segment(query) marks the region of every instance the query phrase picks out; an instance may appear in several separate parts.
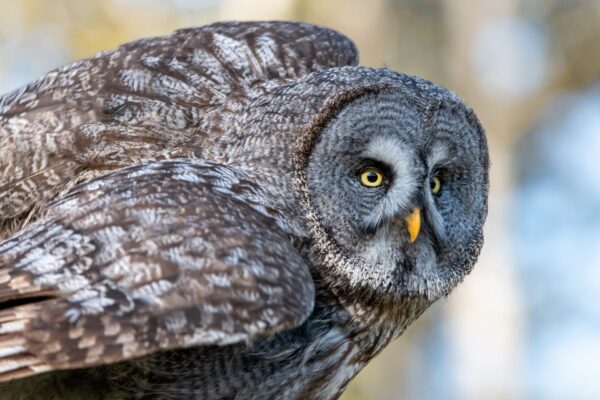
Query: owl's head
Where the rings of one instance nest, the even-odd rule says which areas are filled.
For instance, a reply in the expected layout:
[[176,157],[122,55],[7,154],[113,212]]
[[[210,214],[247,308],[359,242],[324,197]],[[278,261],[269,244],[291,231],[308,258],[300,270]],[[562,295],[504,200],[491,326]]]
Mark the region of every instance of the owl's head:
[[417,80],[415,85],[382,85],[343,92],[329,101],[323,111],[313,122],[298,146],[298,176],[314,238],[313,256],[325,270],[319,272],[340,290],[355,298],[396,304],[409,296],[419,296],[430,302],[450,292],[472,268],[482,245],[482,228],[487,212],[489,158],[485,136],[474,112],[452,93],[425,81]]

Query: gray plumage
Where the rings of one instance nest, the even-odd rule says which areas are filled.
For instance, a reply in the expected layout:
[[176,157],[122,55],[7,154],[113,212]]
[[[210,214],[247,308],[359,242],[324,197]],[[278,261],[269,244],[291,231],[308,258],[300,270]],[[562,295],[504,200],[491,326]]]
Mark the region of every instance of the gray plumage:
[[[473,267],[482,244],[482,226],[487,212],[488,156],[484,133],[473,111],[451,92],[425,80],[382,69],[358,67],[356,48],[346,37],[327,29],[304,24],[276,22],[244,23],[231,22],[178,31],[174,35],[137,41],[52,71],[34,83],[0,98],[0,237],[7,239],[0,243],[0,381],[0,398],[63,398],[336,399],[354,375],[436,299],[449,293]],[[424,222],[414,243],[408,234],[406,218],[418,206]],[[374,166],[386,177],[377,188],[361,184],[361,171]],[[434,178],[443,185],[434,193],[431,184]]]

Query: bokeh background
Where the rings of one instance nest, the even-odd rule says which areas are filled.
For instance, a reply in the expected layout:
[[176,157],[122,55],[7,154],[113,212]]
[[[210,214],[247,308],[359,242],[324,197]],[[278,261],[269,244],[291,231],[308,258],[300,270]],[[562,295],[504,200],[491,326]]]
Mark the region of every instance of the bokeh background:
[[600,0],[161,0],[116,0],[94,1],[64,0],[0,0],[0,93],[19,87],[54,67],[140,37],[166,34],[175,29],[229,19],[270,19],[299,20],[325,25],[343,32],[357,43],[364,65],[388,68],[421,76],[453,89],[473,106],[487,129],[492,159],[490,207],[486,229],[487,241],[477,268],[455,292],[432,307],[405,335],[391,345],[354,380],[342,399],[600,399],[600,235]]

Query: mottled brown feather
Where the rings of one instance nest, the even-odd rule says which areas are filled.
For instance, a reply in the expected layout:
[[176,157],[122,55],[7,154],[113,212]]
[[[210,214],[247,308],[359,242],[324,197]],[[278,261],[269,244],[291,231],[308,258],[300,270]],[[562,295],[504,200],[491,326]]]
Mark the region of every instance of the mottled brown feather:
[[[205,344],[229,344],[297,326],[307,318],[313,307],[314,289],[308,268],[283,231],[276,227],[279,216],[267,210],[269,192],[252,183],[260,178],[238,169],[201,161],[177,160],[152,163],[120,170],[74,189],[70,194],[49,206],[43,219],[0,245],[0,271],[11,278],[0,283],[0,381],[47,370],[92,366],[140,356],[159,350]],[[10,302],[15,300],[30,304],[12,306]],[[236,190],[235,198],[229,193]]]
[[278,22],[230,22],[176,31],[168,36],[138,40],[52,71],[36,81],[0,98],[0,230],[0,238],[6,237],[23,223],[29,211],[35,210],[73,184],[103,174],[107,170],[141,161],[195,155],[202,146],[202,138],[213,132],[227,130],[237,123],[236,114],[246,101],[290,80],[320,69],[356,64],[358,60],[356,49],[352,42],[339,33],[313,25]]

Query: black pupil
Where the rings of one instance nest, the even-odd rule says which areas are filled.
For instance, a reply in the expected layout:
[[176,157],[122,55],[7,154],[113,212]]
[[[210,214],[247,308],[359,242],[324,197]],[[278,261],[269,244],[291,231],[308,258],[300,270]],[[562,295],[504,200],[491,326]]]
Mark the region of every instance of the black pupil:
[[374,183],[377,182],[378,178],[378,175],[374,172],[369,172],[367,175],[367,179],[370,183]]

